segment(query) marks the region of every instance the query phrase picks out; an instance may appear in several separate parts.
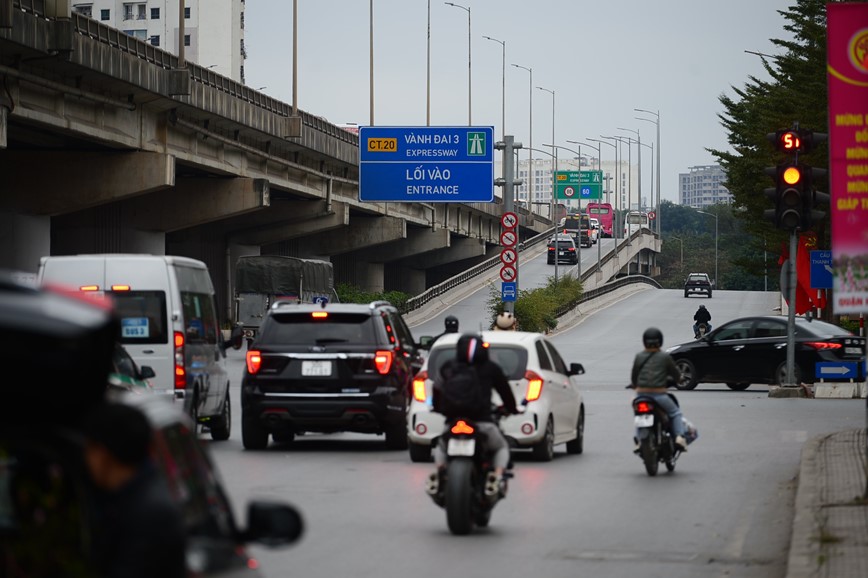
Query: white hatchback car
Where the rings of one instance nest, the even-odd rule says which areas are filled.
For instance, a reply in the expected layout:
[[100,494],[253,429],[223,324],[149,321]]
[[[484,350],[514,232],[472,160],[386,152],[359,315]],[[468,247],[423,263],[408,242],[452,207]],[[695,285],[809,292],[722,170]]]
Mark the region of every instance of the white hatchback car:
[[[490,358],[500,366],[509,380],[514,395],[519,406],[526,398],[527,403],[524,413],[503,418],[499,425],[513,448],[532,449],[534,457],[541,462],[553,459],[555,445],[565,443],[567,454],[582,454],[585,412],[577,377],[585,372],[581,364],[573,363],[568,367],[553,345],[540,333],[506,331],[482,332],[483,339],[489,348]],[[430,461],[432,443],[442,432],[446,418],[430,408],[433,379],[445,362],[454,358],[459,334],[446,334],[435,342],[425,363],[413,382],[413,398],[410,406],[408,420],[410,457],[413,462]],[[498,394],[493,392],[492,403],[498,406],[502,403]]]
[[594,218],[590,218],[591,233],[592,243],[595,244],[598,242],[600,233],[600,224],[599,219]]

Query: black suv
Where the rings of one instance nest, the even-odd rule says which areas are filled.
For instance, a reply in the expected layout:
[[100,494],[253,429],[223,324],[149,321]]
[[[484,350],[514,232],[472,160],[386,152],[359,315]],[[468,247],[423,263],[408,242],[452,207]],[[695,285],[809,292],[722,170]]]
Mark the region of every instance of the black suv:
[[421,350],[396,308],[384,301],[367,304],[329,304],[325,306],[276,302],[263,321],[260,332],[247,354],[247,365],[242,384],[242,438],[245,449],[262,449],[267,446],[269,433],[277,442],[290,443],[300,433],[345,431],[385,434],[386,445],[391,449],[407,449],[406,411],[413,377],[423,365]]
[[547,246],[547,264],[554,264],[556,259],[560,263],[566,261],[567,263],[578,264],[578,254],[574,238],[568,234],[558,234],[551,238]]
[[684,297],[687,298],[690,294],[695,292],[700,293],[705,293],[708,298],[712,298],[712,283],[707,274],[703,273],[690,273],[684,285]]

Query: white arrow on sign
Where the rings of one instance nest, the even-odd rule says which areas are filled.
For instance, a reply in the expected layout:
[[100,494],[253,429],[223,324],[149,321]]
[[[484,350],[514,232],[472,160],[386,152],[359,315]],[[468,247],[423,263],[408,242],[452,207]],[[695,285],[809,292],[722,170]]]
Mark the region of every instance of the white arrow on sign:
[[844,366],[825,366],[820,368],[820,374],[832,374],[843,375],[851,373],[853,370],[852,368]]

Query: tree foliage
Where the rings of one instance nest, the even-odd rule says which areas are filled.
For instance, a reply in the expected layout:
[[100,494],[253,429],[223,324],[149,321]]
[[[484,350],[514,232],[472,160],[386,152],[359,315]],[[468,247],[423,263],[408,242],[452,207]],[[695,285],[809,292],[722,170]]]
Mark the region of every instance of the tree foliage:
[[[781,159],[765,135],[780,129],[792,127],[798,121],[800,128],[827,133],[826,28],[826,0],[795,0],[794,5],[780,12],[785,21],[783,29],[792,36],[788,39],[771,39],[772,43],[781,49],[781,55],[776,57],[762,57],[769,81],[750,76],[744,87],[732,87],[735,96],[721,95],[720,100],[725,110],[718,116],[726,130],[732,151],[708,150],[717,158],[727,175],[726,186],[733,196],[733,209],[743,223],[754,251],[763,251],[764,245],[777,251],[787,232],[778,230],[762,216],[764,210],[773,207],[763,190],[772,186],[772,180],[762,172],[764,168],[776,165]],[[804,161],[815,167],[828,168],[828,150],[825,144],[814,150]],[[828,246],[828,208],[827,217],[815,225],[822,246]],[[827,178],[815,182],[818,190],[829,191]]]

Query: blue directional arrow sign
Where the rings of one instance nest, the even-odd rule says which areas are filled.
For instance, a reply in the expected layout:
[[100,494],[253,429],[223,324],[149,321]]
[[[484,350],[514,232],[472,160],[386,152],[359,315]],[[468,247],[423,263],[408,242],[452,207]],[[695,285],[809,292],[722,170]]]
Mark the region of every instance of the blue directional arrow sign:
[[502,302],[512,302],[516,301],[517,293],[517,282],[502,282]]
[[363,202],[492,202],[494,198],[494,148],[493,127],[361,127],[359,133],[360,166],[359,171],[359,199]]
[[815,377],[825,379],[835,380],[836,379],[855,379],[858,375],[858,362],[817,362],[815,365]]
[[810,287],[816,289],[829,289],[833,287],[832,251],[815,250],[810,252]]

